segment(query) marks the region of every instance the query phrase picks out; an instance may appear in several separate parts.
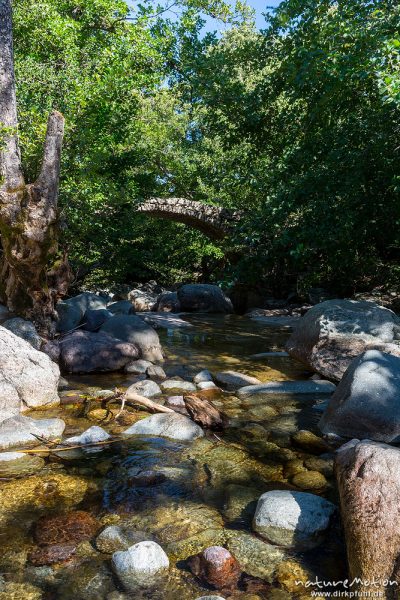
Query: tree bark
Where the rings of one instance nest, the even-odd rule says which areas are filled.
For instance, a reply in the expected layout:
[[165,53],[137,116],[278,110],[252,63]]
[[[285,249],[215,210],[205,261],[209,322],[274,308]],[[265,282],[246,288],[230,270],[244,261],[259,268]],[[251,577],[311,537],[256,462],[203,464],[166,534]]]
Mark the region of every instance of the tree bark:
[[0,0],[0,122],[5,129],[0,155],[0,229],[3,252],[0,263],[1,280],[0,295],[10,310],[33,320],[43,335],[53,334],[56,315],[55,306],[58,297],[66,293],[71,275],[66,255],[60,256],[58,248],[58,230],[57,207],[61,152],[64,129],[64,117],[56,110],[49,116],[41,171],[35,183],[26,185],[23,174],[18,139],[18,125],[13,56],[12,17],[11,0]]

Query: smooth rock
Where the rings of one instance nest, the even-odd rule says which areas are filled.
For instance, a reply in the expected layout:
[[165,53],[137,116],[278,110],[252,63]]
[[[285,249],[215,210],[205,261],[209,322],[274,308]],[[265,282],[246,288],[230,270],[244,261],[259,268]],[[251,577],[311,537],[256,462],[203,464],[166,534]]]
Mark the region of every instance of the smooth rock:
[[18,317],[14,317],[16,318],[9,319],[2,323],[3,328],[4,327],[19,337],[31,344],[31,346],[37,350],[41,349],[42,342],[42,338],[41,338],[32,322]]
[[193,380],[195,384],[199,384],[205,382],[213,382],[213,378],[212,375],[209,370],[206,369],[201,371],[194,376]]
[[148,368],[154,365],[149,361],[143,359],[139,359],[139,360],[134,361],[127,364],[125,368],[125,372],[137,374],[145,374]]
[[115,552],[112,557],[112,567],[114,571],[124,588],[128,590],[134,590],[138,588],[150,588],[159,583],[159,579],[166,574],[169,567],[169,561],[168,557],[164,551],[159,545],[152,541],[144,541],[130,547],[128,550]]
[[31,475],[42,469],[45,465],[45,461],[41,457],[29,454],[25,454],[18,452],[0,452],[0,478],[19,477]]
[[177,292],[178,298],[182,311],[195,312],[220,313],[233,313],[233,308],[232,303],[219,287],[215,285],[205,284],[188,284],[181,287]]
[[42,406],[59,404],[59,398],[57,389],[60,373],[58,366],[45,354],[33,348],[30,343],[15,335],[7,329],[0,326],[0,422],[30,408],[37,408]]
[[63,420],[57,418],[45,419],[34,419],[20,415],[10,418],[0,423],[0,450],[6,450],[13,447],[20,446],[35,446],[39,444],[36,435],[47,440],[55,440],[61,438],[63,432],[65,428],[65,424]]
[[369,349],[375,349],[400,356],[400,318],[388,309],[371,302],[346,300],[328,300],[313,307],[301,318],[298,325],[288,341],[286,348],[291,356],[304,363],[313,370],[334,381],[340,381],[344,373],[354,358]]
[[148,435],[164,437],[184,441],[190,441],[204,436],[203,430],[195,423],[185,416],[178,413],[158,413],[139,421],[123,432],[123,435]]
[[224,371],[216,373],[215,377],[215,381],[224,388],[230,391],[235,391],[242,387],[247,386],[260,385],[261,383],[257,378],[241,373],[233,371]]
[[164,312],[177,313],[181,311],[181,306],[179,301],[177,292],[172,292],[168,291],[164,292],[159,296],[153,309],[158,312]]
[[335,391],[336,387],[334,384],[328,381],[323,381],[317,382],[308,380],[304,381],[298,380],[300,381],[290,381],[270,382],[257,385],[251,385],[240,388],[237,393],[239,397],[243,397],[261,394],[331,394]]
[[157,365],[150,365],[146,370],[146,374],[148,378],[158,381],[166,380],[167,376],[161,366]]
[[200,382],[197,384],[197,388],[200,390],[216,390],[220,389],[216,386],[214,382],[210,381],[202,381],[204,382]]
[[114,302],[107,305],[107,310],[111,312],[112,314],[117,315],[127,315],[135,313],[135,309],[133,305],[130,301],[126,300],[119,300],[121,301]]
[[318,546],[323,540],[324,534],[329,527],[331,518],[337,507],[330,502],[313,494],[283,490],[274,490],[263,494],[259,499],[253,522],[253,528],[260,535],[272,543],[296,550],[307,550]]
[[92,426],[81,434],[76,436],[71,437],[63,440],[63,444],[70,445],[83,445],[106,441],[107,440],[112,438],[105,430],[98,426]]
[[63,333],[69,331],[70,331],[78,326],[82,320],[87,310],[92,309],[90,310],[102,309],[106,307],[106,300],[100,296],[89,292],[85,292],[74,297],[58,302],[56,309],[58,313],[59,319],[57,326],[58,331]]
[[128,388],[127,393],[131,392],[132,393],[138,394],[147,398],[152,398],[161,395],[162,392],[159,386],[155,381],[149,380],[143,380],[133,384]]
[[184,391],[196,391],[196,386],[190,382],[176,379],[176,380],[172,379],[168,379],[160,383],[162,391],[166,392],[170,392],[171,390]]
[[324,488],[327,484],[326,479],[323,474],[318,471],[304,471],[294,475],[292,479],[292,484],[301,489],[308,490],[319,490]]
[[97,549],[101,552],[107,554],[111,554],[120,550],[126,550],[133,545],[142,541],[148,540],[148,534],[142,531],[136,531],[126,527],[116,525],[112,525],[105,528],[97,537],[95,543]]
[[375,350],[369,350],[355,359],[350,365],[332,398],[318,425],[324,434],[333,434],[348,438],[354,437],[362,439],[364,438],[379,441],[396,443],[400,441],[400,358]]
[[400,450],[388,445],[367,440],[352,440],[340,448],[336,454],[335,468],[338,484],[342,518],[346,541],[349,570],[349,579],[358,579],[352,590],[361,597],[371,595],[371,587],[367,583],[375,580],[374,595],[384,598],[398,598],[398,585],[385,587],[384,581],[399,581],[400,541],[399,499],[400,495]]
[[153,312],[149,313],[140,313],[141,318],[147,323],[151,326],[157,329],[163,328],[168,330],[179,329],[183,329],[192,328],[193,325],[179,316],[175,314],[167,313],[158,313]]
[[291,436],[291,438],[295,445],[299,447],[306,452],[313,454],[321,454],[330,450],[329,446],[325,440],[319,437],[310,431],[306,430],[300,430]]
[[129,315],[117,315],[110,319],[101,327],[100,332],[104,332],[116,338],[133,344],[139,348],[141,357],[152,362],[163,362],[163,353],[158,335],[154,329],[144,322],[145,321],[136,315]]
[[139,353],[138,347],[134,344],[114,338],[103,332],[76,331],[62,338],[60,343],[61,353],[61,363],[65,371],[72,373],[81,373],[115,371],[119,370],[134,359],[138,357]]
[[207,548],[198,554],[189,558],[188,562],[191,572],[204,583],[209,585],[216,589],[221,589],[225,588],[236,587],[241,573],[241,570],[238,562],[226,548],[219,546],[212,546]]
[[285,550],[276,546],[270,544],[249,533],[238,530],[227,530],[227,548],[234,555],[245,572],[254,577],[260,578],[271,583],[274,579],[275,571],[277,567],[285,558]]
[[113,313],[107,309],[103,308],[104,309],[90,309],[85,312],[83,319],[83,324],[82,329],[93,332],[98,331],[103,324],[109,319],[113,317]]

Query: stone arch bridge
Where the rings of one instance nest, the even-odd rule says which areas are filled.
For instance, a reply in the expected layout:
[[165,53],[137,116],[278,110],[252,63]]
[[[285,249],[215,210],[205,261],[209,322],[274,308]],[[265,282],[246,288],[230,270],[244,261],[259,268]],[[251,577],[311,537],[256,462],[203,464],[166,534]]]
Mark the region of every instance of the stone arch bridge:
[[183,223],[202,232],[206,236],[213,240],[222,240],[229,232],[240,217],[239,213],[221,207],[204,204],[198,201],[189,200],[184,198],[150,198],[137,206],[136,210],[150,215]]

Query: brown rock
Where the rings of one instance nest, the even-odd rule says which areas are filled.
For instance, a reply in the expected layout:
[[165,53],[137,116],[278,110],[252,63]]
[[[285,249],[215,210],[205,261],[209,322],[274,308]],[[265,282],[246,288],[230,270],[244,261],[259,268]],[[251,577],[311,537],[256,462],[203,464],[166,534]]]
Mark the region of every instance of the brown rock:
[[[400,558],[400,450],[385,444],[369,441],[352,440],[338,450],[335,464],[340,496],[341,511],[346,540],[350,579],[357,578],[363,582],[375,580],[380,584],[373,588],[374,594],[387,599],[397,598],[400,581],[398,570]],[[352,591],[371,593],[371,586],[360,583]],[[384,586],[384,580],[396,581],[398,585]]]
[[217,589],[231,588],[236,586],[240,576],[241,570],[237,561],[228,550],[220,546],[211,546],[200,553],[190,558],[188,562],[191,572],[203,582]]
[[48,565],[65,561],[70,559],[76,550],[76,545],[63,545],[58,544],[38,548],[32,551],[28,556],[29,561],[36,566]]
[[41,517],[35,524],[34,537],[36,541],[39,545],[48,545],[77,544],[82,541],[91,539],[99,528],[98,522],[88,513],[84,511],[74,511],[66,514]]

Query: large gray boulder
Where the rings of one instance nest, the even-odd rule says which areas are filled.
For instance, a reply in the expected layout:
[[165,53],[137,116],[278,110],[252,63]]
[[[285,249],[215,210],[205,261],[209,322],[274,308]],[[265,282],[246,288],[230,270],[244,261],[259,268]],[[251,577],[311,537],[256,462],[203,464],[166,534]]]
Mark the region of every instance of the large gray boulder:
[[126,364],[139,357],[139,348],[134,344],[116,339],[104,332],[92,332],[78,330],[64,337],[60,342],[60,361],[63,368],[66,372],[75,373],[104,372],[121,370]]
[[160,577],[166,574],[169,567],[169,561],[168,557],[164,551],[159,545],[152,541],[143,541],[132,546],[125,551],[118,551],[113,554],[112,559],[112,567],[119,580],[125,589],[132,590],[143,588],[150,588],[158,584]]
[[36,350],[40,350],[42,345],[42,339],[38,333],[33,323],[32,322],[19,317],[11,318],[7,320],[1,325],[19,337],[30,343]]
[[333,433],[342,437],[368,439],[379,441],[396,443],[400,442],[400,358],[377,350],[369,350],[352,361],[331,399],[321,419],[319,426],[324,434]]
[[48,440],[54,440],[60,438],[65,428],[65,422],[59,418],[41,419],[34,419],[22,415],[18,415],[7,419],[0,423],[0,450],[6,450],[10,448],[21,446],[34,446],[38,444],[38,437]]
[[154,362],[159,362],[163,361],[163,356],[162,349],[157,332],[138,316],[134,315],[117,315],[102,325],[100,331],[108,334],[113,337],[135,345],[139,348],[141,358]]
[[110,310],[104,309],[88,309],[85,313],[83,319],[83,324],[82,329],[93,332],[98,331],[103,324],[114,315]]
[[253,529],[268,541],[275,544],[296,550],[307,550],[316,547],[323,541],[324,535],[330,524],[331,518],[336,509],[335,505],[321,497],[314,494],[284,490],[274,490],[261,495],[258,501],[253,522]]
[[82,320],[87,310],[94,310],[106,308],[106,299],[93,293],[85,292],[73,297],[59,302],[56,307],[59,319],[57,326],[58,331],[62,333],[70,331],[78,326]]
[[187,284],[178,289],[177,294],[181,310],[191,312],[222,313],[233,313],[233,307],[230,300],[218,286],[209,284]]
[[[392,599],[398,598],[398,584],[400,580],[400,528],[399,509],[400,487],[400,449],[367,440],[352,440],[340,448],[337,452],[335,465],[340,498],[341,513],[345,535],[350,579],[358,579],[351,591],[359,592],[359,597],[368,596],[371,592],[371,586],[368,582],[377,581],[373,589],[376,597]],[[396,585],[385,585],[385,581],[396,581]]]
[[164,437],[182,441],[191,441],[205,435],[200,426],[187,417],[178,413],[158,413],[137,422],[122,433],[126,436],[135,435],[146,435]]
[[0,422],[25,410],[42,406],[59,404],[59,397],[57,392],[60,373],[58,366],[45,354],[33,348],[31,344],[4,328],[0,326]]
[[300,320],[296,328],[289,339],[286,347],[290,355],[322,375],[334,381],[339,381],[353,359],[368,349],[376,349],[400,356],[400,318],[394,313],[388,309],[371,302],[346,300],[328,300],[311,308]]

